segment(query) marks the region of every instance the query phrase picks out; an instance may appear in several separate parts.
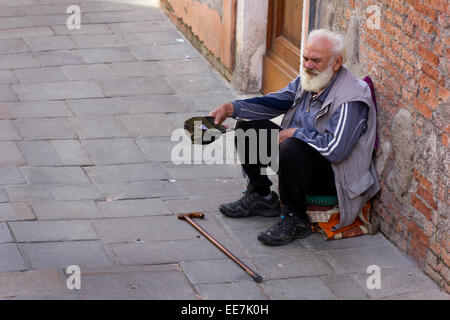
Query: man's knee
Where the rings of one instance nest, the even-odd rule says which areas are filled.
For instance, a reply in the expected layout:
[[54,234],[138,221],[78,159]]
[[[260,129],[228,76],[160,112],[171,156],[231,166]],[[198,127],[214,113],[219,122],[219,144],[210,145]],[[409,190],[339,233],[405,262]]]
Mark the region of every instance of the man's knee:
[[302,157],[303,156],[304,148],[301,147],[302,141],[292,137],[285,140],[280,144],[279,149],[279,157],[280,167],[284,164],[288,164],[296,161],[295,159],[299,160],[298,159],[298,157]]
[[244,130],[244,131],[254,127],[253,121],[247,121],[237,120],[236,122],[235,129],[240,129]]

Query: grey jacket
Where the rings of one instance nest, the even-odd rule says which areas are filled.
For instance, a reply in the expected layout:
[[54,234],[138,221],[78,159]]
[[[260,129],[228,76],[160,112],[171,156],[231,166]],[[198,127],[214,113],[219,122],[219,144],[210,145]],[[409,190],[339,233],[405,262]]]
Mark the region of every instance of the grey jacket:
[[[340,216],[340,220],[339,224],[335,225],[333,229],[338,229],[352,224],[366,202],[371,198],[380,190],[380,186],[374,165],[372,159],[372,155],[375,141],[376,131],[376,112],[374,104],[371,97],[370,89],[364,81],[357,79],[347,68],[343,67],[340,74],[330,91],[322,107],[324,111],[323,115],[316,119],[316,129],[320,132],[325,131],[325,125],[337,108],[346,103],[353,101],[360,101],[365,103],[369,108],[367,127],[365,134],[360,137],[347,158],[343,161],[331,164],[334,172],[336,187],[338,197]],[[291,121],[292,117],[295,112],[295,107],[287,112],[282,122],[282,128]],[[299,99],[305,93],[300,87],[296,94]]]
[[[354,221],[364,204],[379,191],[380,187],[372,159],[372,155],[376,132],[376,112],[368,85],[364,82],[355,78],[347,68],[342,67],[328,93],[315,121],[315,129],[323,135],[327,130],[326,125],[332,122],[332,117],[343,110],[342,106],[351,103],[359,103],[369,106],[367,124],[363,134],[352,143],[350,152],[346,152],[344,160],[337,162],[331,161],[334,174],[340,210],[340,223],[333,228],[338,229],[350,225]],[[238,118],[269,118],[281,113],[285,113],[281,126],[286,129],[290,126],[298,108],[307,94],[301,87],[298,77],[286,88],[276,93],[270,94],[254,102],[258,107],[252,105],[252,100],[239,101],[233,102],[235,110],[234,116]],[[276,98],[278,106],[275,110],[273,107],[274,103],[269,101]],[[349,123],[352,127],[356,129],[356,124]]]

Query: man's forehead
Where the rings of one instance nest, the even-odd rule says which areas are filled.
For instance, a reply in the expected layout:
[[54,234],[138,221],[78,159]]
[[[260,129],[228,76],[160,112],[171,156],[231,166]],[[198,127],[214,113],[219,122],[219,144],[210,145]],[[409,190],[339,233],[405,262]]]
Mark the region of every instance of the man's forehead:
[[326,38],[317,36],[310,39],[307,43],[305,47],[304,54],[306,56],[309,58],[319,58],[326,57],[330,55],[331,55],[331,45],[330,41]]

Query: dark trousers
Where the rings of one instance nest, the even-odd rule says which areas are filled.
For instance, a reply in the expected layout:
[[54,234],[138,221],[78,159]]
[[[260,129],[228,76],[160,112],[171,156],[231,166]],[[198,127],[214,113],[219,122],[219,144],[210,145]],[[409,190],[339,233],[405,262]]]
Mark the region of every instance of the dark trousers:
[[[298,214],[302,215],[306,214],[306,207],[305,198],[306,194],[317,195],[336,195],[336,190],[333,171],[329,161],[313,148],[306,143],[296,138],[287,138],[279,147],[279,166],[278,175],[279,187],[278,189],[282,203]],[[242,164],[243,169],[247,175],[253,190],[264,196],[270,193],[271,181],[267,176],[261,174],[261,168],[266,167],[258,160],[256,164],[248,164],[249,141],[245,141],[245,145],[241,148],[237,148]],[[244,132],[249,129],[256,129],[258,143],[258,147],[261,139],[258,129],[268,129],[267,142],[267,150],[270,150],[270,129],[282,130],[282,128],[269,120],[257,120],[255,121],[238,121],[236,125],[236,129],[242,129]]]

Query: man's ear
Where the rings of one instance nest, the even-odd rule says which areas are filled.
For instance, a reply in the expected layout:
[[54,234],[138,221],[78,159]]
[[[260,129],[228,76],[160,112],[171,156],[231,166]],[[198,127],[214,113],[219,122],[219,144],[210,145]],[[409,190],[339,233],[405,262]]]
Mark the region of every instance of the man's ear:
[[343,63],[343,58],[342,56],[338,56],[335,61],[333,69],[335,73],[336,72],[339,70]]

